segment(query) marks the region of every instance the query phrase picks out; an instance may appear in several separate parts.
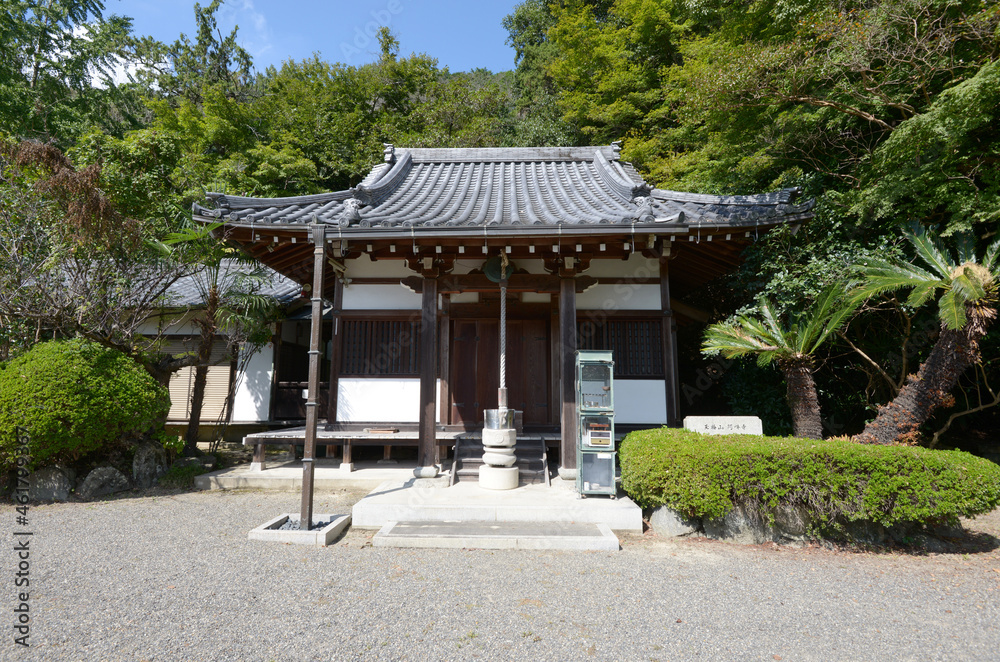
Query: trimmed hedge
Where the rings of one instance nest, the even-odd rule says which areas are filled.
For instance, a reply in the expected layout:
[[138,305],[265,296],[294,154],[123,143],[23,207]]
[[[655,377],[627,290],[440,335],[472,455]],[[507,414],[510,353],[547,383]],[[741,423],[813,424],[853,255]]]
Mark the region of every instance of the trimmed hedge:
[[26,427],[30,438],[31,468],[74,460],[85,454],[100,450],[108,450],[129,438],[146,432],[166,416],[170,406],[169,393],[133,360],[119,352],[82,339],[42,342],[0,370],[0,467],[12,467],[16,461],[15,427]]
[[623,488],[644,508],[666,505],[690,517],[720,518],[737,504],[752,508],[770,522],[778,505],[804,507],[814,519],[817,531],[839,529],[844,522],[867,520],[888,527],[905,523],[955,524],[960,516],[968,517],[992,511],[1000,502],[1000,465],[961,451],[939,451],[913,447],[864,445],[842,440],[817,440],[739,435],[706,435],[686,430],[664,428],[632,432],[624,439],[619,452]]

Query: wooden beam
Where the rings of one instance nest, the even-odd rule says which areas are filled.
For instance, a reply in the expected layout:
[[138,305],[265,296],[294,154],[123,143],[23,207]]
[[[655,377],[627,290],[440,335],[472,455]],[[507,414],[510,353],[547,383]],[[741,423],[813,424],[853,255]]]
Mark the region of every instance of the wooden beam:
[[[438,293],[483,292],[496,292],[499,288],[498,284],[490,280],[483,274],[446,275],[438,280]],[[508,292],[534,292],[556,294],[561,291],[561,279],[555,275],[513,274],[508,279]],[[589,276],[581,275],[569,280],[575,283],[576,292],[582,292],[597,283],[596,279]],[[400,283],[414,292],[420,292],[424,279],[416,276],[400,279]]]
[[570,277],[560,278],[559,311],[561,370],[560,389],[561,414],[560,477],[565,480],[575,479],[577,468],[576,448],[577,444],[577,419],[575,391],[576,314],[576,294],[575,279]]

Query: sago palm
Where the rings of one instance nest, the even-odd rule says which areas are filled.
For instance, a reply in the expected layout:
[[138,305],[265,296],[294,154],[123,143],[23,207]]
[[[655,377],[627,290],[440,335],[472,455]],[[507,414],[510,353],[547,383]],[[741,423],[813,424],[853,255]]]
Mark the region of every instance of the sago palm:
[[926,305],[936,294],[941,328],[940,333],[926,360],[915,375],[910,375],[893,401],[880,408],[875,418],[856,439],[863,443],[884,443],[913,439],[918,429],[936,409],[945,404],[962,373],[980,360],[979,344],[997,313],[998,259],[1000,240],[994,241],[986,250],[982,259],[977,259],[972,238],[964,237],[959,239],[954,256],[935,238],[926,233],[905,232],[905,236],[914,246],[916,253],[927,269],[902,261],[871,261],[864,265],[865,283],[856,293],[860,299],[902,289],[911,289],[907,304],[915,308]]
[[782,325],[771,301],[761,300],[754,316],[738,316],[733,320],[712,325],[706,329],[702,350],[706,354],[721,353],[728,358],[755,355],[760,366],[776,363],[783,373],[787,384],[787,399],[792,415],[794,435],[801,437],[822,439],[821,413],[813,373],[815,366],[814,353],[843,323],[855,307],[845,300],[843,287],[835,286],[826,289],[810,308],[797,315],[789,324]]

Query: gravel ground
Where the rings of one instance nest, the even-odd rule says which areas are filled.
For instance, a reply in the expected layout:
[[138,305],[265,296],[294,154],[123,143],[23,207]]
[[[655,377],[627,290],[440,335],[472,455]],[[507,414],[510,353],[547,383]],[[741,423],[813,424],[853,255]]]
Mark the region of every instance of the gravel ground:
[[[9,542],[15,530],[30,530],[30,649],[15,645],[12,630],[17,560],[8,542],[0,556],[4,634],[0,647],[1,660],[124,660],[128,661],[405,659],[409,660],[519,659],[671,660],[999,660],[1000,511],[966,525],[974,531],[949,554],[919,555],[896,550],[865,551],[811,547],[738,546],[707,540],[669,540],[650,534],[624,537],[617,553],[377,549],[370,546],[371,531],[351,530],[332,547],[320,549],[247,540],[247,531],[280,513],[298,511],[298,494],[253,492],[163,493],[95,502],[30,506],[28,527],[17,527],[14,506],[0,506],[0,523]],[[317,494],[316,513],[346,512],[362,493]]]

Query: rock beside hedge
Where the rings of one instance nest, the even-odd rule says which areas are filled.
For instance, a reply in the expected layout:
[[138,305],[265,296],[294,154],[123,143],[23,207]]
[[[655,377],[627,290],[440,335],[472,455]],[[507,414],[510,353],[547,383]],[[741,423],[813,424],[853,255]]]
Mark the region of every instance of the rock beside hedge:
[[31,500],[40,501],[67,501],[72,487],[72,482],[68,473],[61,468],[52,466],[40,469],[30,473],[28,495]]
[[127,477],[114,467],[98,467],[89,473],[77,491],[77,495],[82,499],[89,500],[94,498],[127,490],[131,487]]
[[153,441],[144,440],[136,446],[132,467],[132,475],[135,486],[141,489],[152,487],[160,477],[167,472],[167,456],[163,446]]

